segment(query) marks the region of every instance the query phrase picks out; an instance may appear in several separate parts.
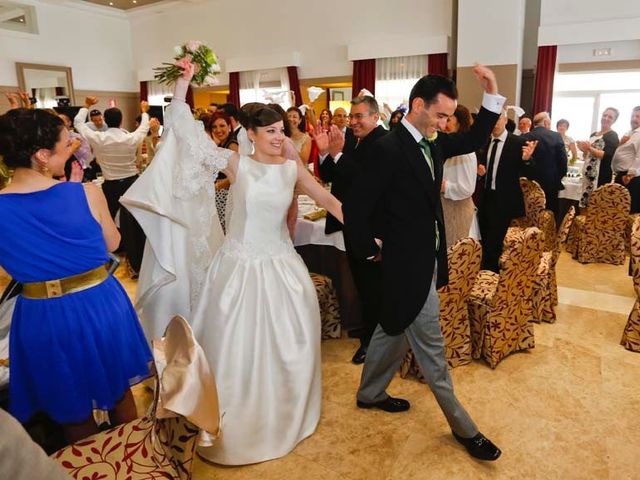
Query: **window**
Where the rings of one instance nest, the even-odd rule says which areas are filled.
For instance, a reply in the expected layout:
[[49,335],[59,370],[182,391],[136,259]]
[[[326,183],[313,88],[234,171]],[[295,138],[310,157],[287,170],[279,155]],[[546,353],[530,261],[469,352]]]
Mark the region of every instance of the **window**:
[[567,119],[570,123],[569,135],[577,140],[587,140],[591,133],[600,129],[600,118],[604,110],[609,107],[613,107],[619,110],[620,114],[618,119],[612,128],[622,137],[630,128],[629,121],[632,109],[640,103],[640,72],[634,71],[613,72],[575,73],[557,74],[554,82],[553,115],[553,126],[561,118]]
[[0,29],[31,33],[38,33],[36,17],[35,7],[12,2],[3,2],[0,6]]
[[411,56],[376,59],[376,97],[381,108],[385,102],[392,111],[403,105],[408,107],[408,101],[411,89],[419,78],[427,74],[427,66],[428,64],[427,55]]
[[167,85],[154,80],[152,81],[148,81],[148,101],[149,105],[159,106],[163,106],[169,103],[164,101],[165,97],[173,95],[173,88],[171,85]]
[[285,110],[292,105],[287,68],[278,68],[269,70],[240,72],[240,101],[241,105],[252,102],[271,103],[276,103],[283,107]]

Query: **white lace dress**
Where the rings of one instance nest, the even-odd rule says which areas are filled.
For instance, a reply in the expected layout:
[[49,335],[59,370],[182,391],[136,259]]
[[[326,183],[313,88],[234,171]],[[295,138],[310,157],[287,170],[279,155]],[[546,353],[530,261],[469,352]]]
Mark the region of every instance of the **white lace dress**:
[[207,459],[219,464],[236,465],[260,462],[286,455],[302,440],[313,433],[319,420],[321,403],[320,340],[320,318],[317,297],[306,266],[293,248],[286,225],[286,216],[297,178],[297,165],[293,160],[277,165],[259,163],[241,155],[235,182],[231,188],[232,214],[227,225],[227,235],[208,271],[192,321],[194,332],[205,352],[215,374],[222,417],[222,434],[212,447],[200,448],[199,453]]

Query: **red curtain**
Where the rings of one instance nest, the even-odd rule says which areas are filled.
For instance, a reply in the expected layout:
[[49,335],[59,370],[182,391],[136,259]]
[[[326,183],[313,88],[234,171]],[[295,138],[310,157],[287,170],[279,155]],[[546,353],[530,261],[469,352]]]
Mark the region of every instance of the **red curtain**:
[[193,90],[191,85],[189,85],[189,86],[186,93],[186,97],[185,101],[193,111],[194,107],[194,101]]
[[427,70],[428,74],[440,75],[444,76],[448,76],[447,57],[447,53],[440,53],[436,54],[428,54],[428,61]]
[[227,102],[235,105],[236,107],[240,108],[240,91],[239,72],[229,72],[229,82],[230,92],[227,97]]
[[375,95],[376,59],[368,59],[366,60],[359,60],[353,61],[352,93],[353,97],[357,96],[361,89],[365,88]]
[[557,46],[552,45],[548,46],[540,46],[538,49],[538,55],[535,79],[534,94],[532,110],[532,114],[534,115],[540,112],[551,112],[553,93],[553,87],[556,63],[557,51]]
[[141,81],[140,83],[139,81],[140,89],[140,101],[148,101],[148,82],[146,81]]
[[302,97],[297,69],[297,67],[293,66],[289,66],[287,69],[289,81],[290,89],[294,93],[295,99],[295,105],[298,106],[304,104]]

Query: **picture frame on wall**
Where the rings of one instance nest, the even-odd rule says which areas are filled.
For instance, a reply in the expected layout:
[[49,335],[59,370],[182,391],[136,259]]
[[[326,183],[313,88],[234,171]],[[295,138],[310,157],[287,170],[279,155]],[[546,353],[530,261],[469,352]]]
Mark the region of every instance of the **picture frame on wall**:
[[340,91],[332,91],[331,94],[331,100],[334,101],[344,101],[344,92]]

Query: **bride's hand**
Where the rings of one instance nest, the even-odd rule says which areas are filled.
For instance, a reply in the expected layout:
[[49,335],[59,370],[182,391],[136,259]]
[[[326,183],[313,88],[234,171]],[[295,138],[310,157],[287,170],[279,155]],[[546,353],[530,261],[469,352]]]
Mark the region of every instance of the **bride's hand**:
[[188,61],[181,63],[182,70],[183,68],[182,78],[190,82],[195,72],[195,65],[192,63]]

